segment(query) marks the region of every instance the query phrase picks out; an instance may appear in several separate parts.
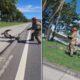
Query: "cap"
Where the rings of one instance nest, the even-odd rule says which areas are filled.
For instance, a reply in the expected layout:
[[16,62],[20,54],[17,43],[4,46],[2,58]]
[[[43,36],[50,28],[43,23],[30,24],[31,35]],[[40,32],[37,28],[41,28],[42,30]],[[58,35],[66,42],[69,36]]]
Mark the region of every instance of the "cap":
[[36,17],[33,17],[32,20],[37,20]]
[[75,26],[73,29],[72,27],[72,32],[78,31],[77,30],[77,28]]

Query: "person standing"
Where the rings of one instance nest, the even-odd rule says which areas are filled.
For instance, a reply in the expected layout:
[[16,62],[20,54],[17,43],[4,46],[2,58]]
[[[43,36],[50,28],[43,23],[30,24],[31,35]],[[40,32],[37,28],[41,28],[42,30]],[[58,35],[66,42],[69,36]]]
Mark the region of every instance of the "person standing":
[[77,39],[77,31],[76,27],[73,27],[72,29],[72,33],[70,37],[70,41],[68,46],[69,46],[70,57],[71,56],[73,56],[74,52],[76,52]]
[[26,30],[32,30],[31,37],[29,41],[34,41],[34,37],[37,41],[39,45],[41,42],[39,38],[39,37],[41,33],[41,23],[35,18],[37,17],[33,17],[32,20],[32,27]]

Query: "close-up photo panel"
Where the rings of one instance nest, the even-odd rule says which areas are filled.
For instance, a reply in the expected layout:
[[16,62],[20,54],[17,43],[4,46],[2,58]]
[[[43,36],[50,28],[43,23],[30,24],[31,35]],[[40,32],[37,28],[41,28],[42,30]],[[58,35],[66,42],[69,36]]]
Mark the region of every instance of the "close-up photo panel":
[[43,63],[42,61],[43,65],[43,80],[80,80],[80,0],[42,0],[42,53]]
[[42,80],[42,75],[41,71],[42,69],[41,65],[42,61],[41,47],[42,39],[41,35],[42,29],[42,1],[40,0],[0,0],[0,80]]

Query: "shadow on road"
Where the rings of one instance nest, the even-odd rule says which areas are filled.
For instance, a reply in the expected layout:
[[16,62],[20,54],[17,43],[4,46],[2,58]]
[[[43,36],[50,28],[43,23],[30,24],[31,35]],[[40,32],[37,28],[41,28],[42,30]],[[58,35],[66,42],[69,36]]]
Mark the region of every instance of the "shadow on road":
[[0,40],[0,42],[6,42],[11,43],[15,40]]
[[30,42],[27,40],[17,40],[19,44],[20,43],[29,44],[33,44],[37,45],[39,43],[35,42]]
[[[17,40],[18,43],[22,43],[27,44],[25,43],[30,44],[39,44],[36,42],[28,42],[28,40],[20,40],[20,38],[18,37],[14,37],[14,36],[10,38],[0,37],[1,38],[6,40],[4,40],[0,40],[0,42],[6,42],[11,43],[16,40]],[[9,40],[6,39],[11,39]]]

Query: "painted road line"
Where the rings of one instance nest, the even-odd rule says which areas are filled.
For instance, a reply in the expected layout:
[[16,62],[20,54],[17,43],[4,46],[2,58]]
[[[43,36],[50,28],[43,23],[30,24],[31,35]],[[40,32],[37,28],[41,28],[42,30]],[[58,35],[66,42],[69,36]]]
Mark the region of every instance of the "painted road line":
[[[25,44],[25,45],[22,55],[19,66],[15,79],[16,80],[24,80],[25,71],[26,67],[26,64],[28,52],[28,48],[29,44]],[[30,30],[27,37],[27,40],[29,40],[30,36]]]

